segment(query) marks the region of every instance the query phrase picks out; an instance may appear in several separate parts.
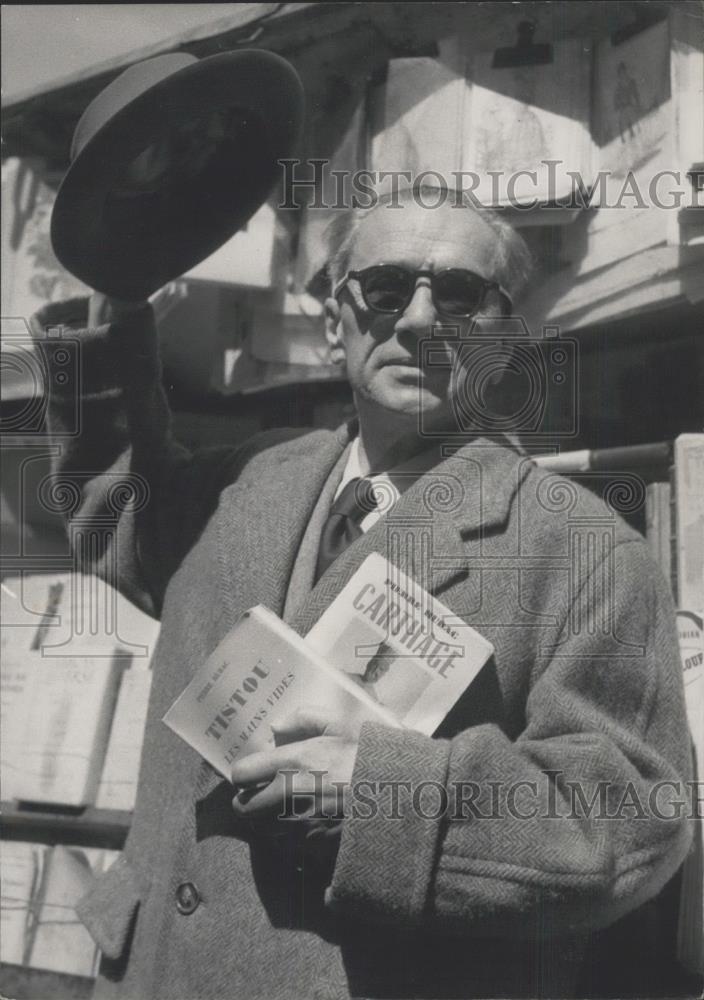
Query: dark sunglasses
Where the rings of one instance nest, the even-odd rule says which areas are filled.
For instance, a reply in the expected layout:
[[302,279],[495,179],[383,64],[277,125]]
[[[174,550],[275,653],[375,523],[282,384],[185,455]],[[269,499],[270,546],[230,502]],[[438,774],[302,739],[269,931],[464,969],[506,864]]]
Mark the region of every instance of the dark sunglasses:
[[338,296],[350,279],[358,280],[364,302],[370,310],[387,314],[396,314],[405,310],[413,298],[419,277],[427,277],[430,281],[432,301],[438,313],[449,317],[464,318],[474,315],[482,306],[489,291],[497,290],[502,297],[504,311],[511,312],[511,299],[497,282],[489,281],[466,269],[448,268],[433,272],[425,270],[408,270],[400,266],[380,264],[358,271],[351,271],[337,283],[333,291],[334,297]]

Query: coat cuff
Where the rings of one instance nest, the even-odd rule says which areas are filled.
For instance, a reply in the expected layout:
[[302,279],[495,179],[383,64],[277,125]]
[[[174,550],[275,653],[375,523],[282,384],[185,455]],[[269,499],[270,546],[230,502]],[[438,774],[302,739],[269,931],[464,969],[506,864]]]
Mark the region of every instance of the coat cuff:
[[397,922],[409,927],[421,923],[428,899],[443,818],[443,805],[448,768],[450,745],[407,730],[390,729],[373,723],[366,723],[362,728],[352,781],[349,811],[342,825],[342,835],[332,883],[326,894],[326,901],[331,910],[343,916],[383,923]]

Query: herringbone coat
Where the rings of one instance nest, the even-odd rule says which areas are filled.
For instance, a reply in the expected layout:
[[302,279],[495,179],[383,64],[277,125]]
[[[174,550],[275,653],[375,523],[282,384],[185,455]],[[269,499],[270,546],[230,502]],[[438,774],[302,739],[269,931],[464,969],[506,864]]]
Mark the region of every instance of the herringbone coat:
[[[104,572],[116,562],[126,594],[162,618],[136,810],[124,855],[83,901],[79,912],[104,952],[99,995],[135,998],[291,998],[540,995],[564,996],[576,989],[578,971],[595,933],[652,900],[682,862],[690,839],[686,820],[653,817],[648,799],[657,783],[688,778],[690,757],[672,606],[667,586],[640,538],[593,493],[537,469],[523,454],[485,438],[466,444],[408,489],[396,506],[338,559],[309,594],[299,595],[291,624],[304,634],[370,551],[379,551],[422,579],[458,617],[490,638],[496,654],[437,739],[367,723],[362,732],[353,780],[377,791],[377,809],[361,807],[338,828],[242,826],[230,812],[231,788],[160,721],[165,711],[242,611],[259,602],[282,614],[294,565],[312,556],[303,543],[312,513],[329,503],[350,431],[266,434],[241,447],[189,455],[171,442],[150,313],[146,310],[129,321],[79,333],[83,360],[83,434],[64,445],[57,472],[78,487],[84,524],[123,507],[116,545],[99,552],[91,567]],[[46,309],[37,324],[85,323],[85,304],[78,301]],[[188,881],[196,887],[200,903],[190,915],[178,911],[178,887]],[[57,388],[50,409],[53,429],[60,432],[68,404]],[[574,804],[576,785],[587,803],[606,788],[601,817]],[[112,487],[130,474],[138,496],[130,508]],[[394,781],[411,793],[392,810],[382,794]]]

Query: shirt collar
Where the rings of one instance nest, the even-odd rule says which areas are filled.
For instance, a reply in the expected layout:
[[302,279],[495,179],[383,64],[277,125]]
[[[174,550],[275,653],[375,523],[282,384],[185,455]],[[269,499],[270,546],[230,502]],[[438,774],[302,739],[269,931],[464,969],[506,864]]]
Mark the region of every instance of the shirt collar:
[[[366,479],[376,488],[376,496],[378,507],[365,516],[360,525],[361,529],[366,532],[379,517],[393,507],[403,493],[425,472],[438,463],[437,448],[429,447],[390,470],[366,475]],[[359,434],[351,442],[347,460],[341,480],[336,491],[334,499],[338,497],[346,485],[355,478],[363,478],[359,454]]]

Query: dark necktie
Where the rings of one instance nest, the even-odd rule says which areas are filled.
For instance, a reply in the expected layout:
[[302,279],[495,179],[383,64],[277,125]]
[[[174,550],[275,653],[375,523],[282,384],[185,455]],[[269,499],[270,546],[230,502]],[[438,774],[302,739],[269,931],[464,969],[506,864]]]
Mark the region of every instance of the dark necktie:
[[361,522],[368,513],[376,507],[376,500],[371,482],[367,479],[354,478],[347,483],[333,504],[329,515],[322,529],[315,576],[316,583],[325,571],[352,542],[362,535]]

